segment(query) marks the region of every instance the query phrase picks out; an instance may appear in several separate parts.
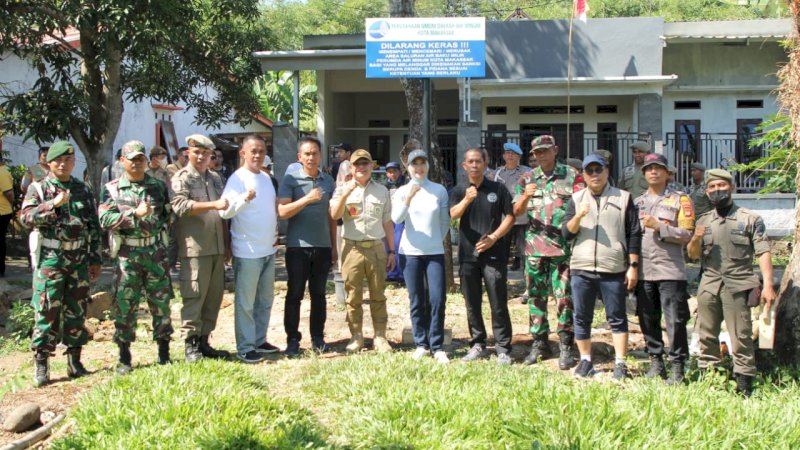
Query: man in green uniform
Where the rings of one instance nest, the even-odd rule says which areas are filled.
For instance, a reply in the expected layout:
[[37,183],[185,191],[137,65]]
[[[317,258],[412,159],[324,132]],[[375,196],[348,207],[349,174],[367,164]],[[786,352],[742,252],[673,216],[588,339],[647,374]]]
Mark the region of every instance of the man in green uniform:
[[80,361],[82,347],[88,340],[88,334],[84,326],[85,308],[88,301],[89,283],[99,277],[101,268],[100,231],[94,198],[90,188],[83,182],[71,176],[75,163],[75,149],[70,143],[62,141],[51,145],[46,157],[50,172],[42,181],[31,183],[21,210],[20,219],[24,225],[33,229],[39,236],[34,267],[32,306],[36,312],[31,347],[35,354],[35,368],[34,383],[40,387],[49,381],[49,355],[55,351],[59,338],[67,347],[68,375],[73,378],[89,374]]
[[[773,273],[769,245],[763,220],[757,214],[737,206],[731,199],[734,188],[732,174],[720,168],[706,171],[706,195],[715,208],[698,218],[694,235],[688,245],[688,256],[693,259],[702,258],[704,270],[698,289],[698,312],[696,326],[699,333],[700,353],[698,364],[701,372],[720,362],[719,332],[723,319],[730,334],[737,392],[749,397],[752,392],[752,382],[756,372],[752,331],[751,307],[764,300],[769,308],[777,296],[772,285]],[[753,290],[759,288],[759,281],[755,275],[752,266],[753,256],[758,258],[759,267],[765,281],[759,298]]]
[[576,363],[571,353],[574,342],[573,321],[573,308],[570,291],[569,276],[570,248],[560,231],[567,204],[572,194],[584,188],[583,179],[574,168],[557,162],[558,149],[552,136],[543,135],[534,139],[531,152],[535,153],[539,165],[531,172],[523,174],[517,183],[514,210],[514,215],[526,214],[527,224],[525,235],[525,272],[527,277],[530,331],[534,338],[530,353],[525,359],[525,364],[535,364],[539,358],[549,357],[551,353],[548,343],[549,327],[547,316],[547,301],[550,294],[556,299],[559,323],[557,329],[560,340],[560,350],[559,367],[564,371]]
[[704,179],[706,168],[702,163],[692,163],[690,172],[692,179],[692,185],[689,187],[688,192],[693,203],[696,215],[699,216],[713,209],[713,208],[705,192],[706,187]]
[[619,188],[631,192],[631,198],[636,198],[643,194],[648,188],[648,184],[641,170],[645,156],[651,152],[650,146],[647,142],[639,141],[630,146],[633,158],[633,164],[625,167],[619,181]]
[[144,153],[144,144],[139,141],[131,141],[122,146],[122,164],[124,171],[121,177],[108,183],[104,187],[99,208],[100,226],[111,233],[112,257],[116,256],[116,274],[114,312],[115,330],[114,340],[119,348],[119,362],[116,370],[121,376],[132,371],[130,344],[136,337],[136,312],[141,298],[146,296],[152,317],[153,338],[158,344],[158,364],[169,364],[169,344],[173,329],[170,319],[170,300],[174,298],[169,277],[165,237],[170,214],[170,205],[166,184],[146,174],[147,159]]

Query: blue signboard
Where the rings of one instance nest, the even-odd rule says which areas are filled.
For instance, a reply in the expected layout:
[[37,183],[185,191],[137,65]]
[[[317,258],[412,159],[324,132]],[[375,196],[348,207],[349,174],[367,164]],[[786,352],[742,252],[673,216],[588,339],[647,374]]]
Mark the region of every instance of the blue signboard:
[[485,77],[485,18],[410,18],[366,19],[366,78],[436,78]]

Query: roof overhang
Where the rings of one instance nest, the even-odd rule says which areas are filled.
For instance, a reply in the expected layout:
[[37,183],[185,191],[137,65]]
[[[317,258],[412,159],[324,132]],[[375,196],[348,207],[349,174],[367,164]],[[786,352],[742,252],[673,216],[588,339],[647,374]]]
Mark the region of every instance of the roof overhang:
[[[665,87],[673,83],[678,79],[677,75],[654,76],[600,77],[575,77],[569,80],[570,92],[572,96],[591,95],[633,95],[645,93],[662,93]],[[524,96],[563,95],[567,86],[567,78],[545,78],[508,80],[486,79],[474,79],[470,80],[470,87],[473,93],[477,93],[481,96],[505,97]]]
[[334,50],[306,50],[284,51],[261,51],[252,53],[260,61],[262,70],[266,71],[289,70],[343,70],[366,69],[366,49],[336,49]]
[[751,42],[779,41],[789,38],[792,33],[792,22],[788,19],[761,19],[757,20],[706,21],[694,22],[668,22],[664,24],[664,39],[668,44],[679,43],[742,43],[747,44]]

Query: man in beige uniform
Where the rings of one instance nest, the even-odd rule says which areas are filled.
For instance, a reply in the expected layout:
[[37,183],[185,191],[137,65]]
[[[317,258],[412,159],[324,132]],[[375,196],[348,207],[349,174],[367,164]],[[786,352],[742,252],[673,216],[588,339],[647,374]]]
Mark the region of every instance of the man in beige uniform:
[[167,164],[166,165],[167,150],[159,146],[155,146],[150,149],[148,164],[145,172],[146,174],[163,182],[168,187],[170,187],[170,173],[166,170]]
[[633,164],[625,167],[619,181],[619,188],[631,192],[631,198],[636,198],[643,194],[648,188],[648,184],[641,170],[642,165],[644,161],[645,156],[651,152],[650,144],[639,140],[630,146],[633,158]]
[[187,362],[194,362],[203,357],[226,358],[228,353],[213,349],[208,343],[209,335],[215,328],[224,288],[224,262],[227,246],[228,234],[226,225],[217,212],[228,209],[228,201],[221,197],[224,188],[220,175],[208,170],[208,163],[215,147],[212,141],[203,135],[196,134],[186,137],[188,164],[176,172],[171,181],[173,193],[172,206],[177,217],[176,236],[180,261],[180,291],[184,302],[181,312],[182,328],[186,344],[185,357]]
[[[756,372],[752,331],[751,307],[764,300],[768,308],[777,296],[772,285],[773,273],[769,246],[764,223],[760,216],[733,203],[731,195],[734,189],[732,174],[720,168],[706,171],[706,195],[715,208],[698,218],[694,235],[688,245],[688,256],[693,259],[702,258],[704,270],[698,289],[698,313],[696,326],[699,333],[700,353],[698,364],[701,372],[720,362],[719,335],[723,318],[730,333],[737,392],[749,397],[752,392],[752,382]],[[758,259],[759,267],[765,281],[760,299],[752,291],[758,288],[759,282],[754,274],[752,263],[754,254]]]
[[[368,281],[370,304],[374,333],[373,347],[379,351],[391,351],[391,347],[385,336],[388,318],[384,289],[387,270],[393,270],[395,263],[394,250],[393,224],[391,220],[391,201],[388,190],[382,185],[371,180],[373,161],[368,151],[360,149],[352,153],[350,160],[353,179],[336,188],[330,207],[332,219],[343,219],[343,236],[342,273],[347,294],[347,318],[352,337],[346,348],[352,352],[360,351],[364,344],[362,332],[363,315],[362,304],[364,277]],[[390,259],[384,249],[384,238],[389,249]]]

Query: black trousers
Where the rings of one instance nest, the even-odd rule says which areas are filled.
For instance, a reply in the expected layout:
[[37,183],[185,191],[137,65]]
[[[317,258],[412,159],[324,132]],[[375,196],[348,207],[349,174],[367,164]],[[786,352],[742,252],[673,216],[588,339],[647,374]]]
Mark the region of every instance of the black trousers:
[[512,327],[507,304],[507,271],[506,260],[499,260],[494,261],[464,262],[460,264],[460,273],[461,289],[465,299],[468,322],[471,338],[470,345],[479,344],[486,346],[487,334],[481,310],[482,298],[482,280],[485,285],[489,301],[493,331],[496,342],[496,350],[498,354],[511,352]]
[[310,332],[312,340],[323,338],[326,318],[326,284],[331,265],[331,247],[290,247],[286,249],[285,261],[288,277],[284,316],[284,326],[287,337],[287,341],[293,339],[300,340],[302,336],[299,329],[301,303],[307,283],[311,300],[310,319]]
[[6,237],[9,225],[13,216],[13,212],[12,214],[0,215],[0,235],[2,238],[0,241],[0,276],[4,276],[6,268],[5,262],[6,258]]
[[664,344],[662,336],[661,322],[662,314],[665,319],[670,348],[668,354],[670,362],[685,362],[689,356],[688,334],[686,327],[689,317],[687,282],[680,280],[664,280],[662,281],[639,281],[637,288],[637,313],[645,340],[648,353],[654,356],[664,354]]

